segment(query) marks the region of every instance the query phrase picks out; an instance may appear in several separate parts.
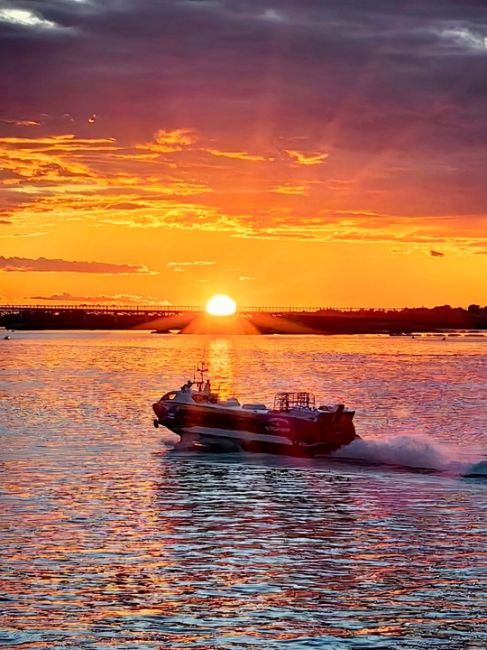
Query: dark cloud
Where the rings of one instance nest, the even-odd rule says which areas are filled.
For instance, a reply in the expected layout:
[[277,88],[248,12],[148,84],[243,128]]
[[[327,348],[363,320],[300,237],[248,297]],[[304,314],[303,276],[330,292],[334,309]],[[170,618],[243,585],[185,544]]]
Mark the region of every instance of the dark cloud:
[[14,222],[8,220],[2,219],[0,219],[0,225],[10,225]]
[[434,250],[430,250],[430,255],[433,257],[444,257],[444,253]]
[[92,261],[71,261],[60,259],[49,259],[42,257],[34,259],[15,257],[8,257],[0,256],[0,270],[11,272],[69,272],[99,274],[120,274],[149,273],[148,269],[144,266],[140,265],[118,264]]
[[[0,59],[15,62],[0,69],[0,87],[10,89],[3,106],[6,122],[25,116],[42,123],[35,132],[65,128],[67,113],[78,136],[110,135],[122,142],[149,142],[155,131],[188,128],[222,139],[220,151],[242,151],[240,144],[264,143],[281,150],[327,152],[326,172],[335,177],[355,177],[362,205],[366,194],[370,210],[390,210],[393,195],[397,212],[437,214],[486,212],[487,192],[484,179],[487,162],[487,7],[484,0],[268,0],[265,5],[259,0],[94,0],[85,3],[60,0],[16,0],[15,6],[54,24],[53,29],[0,22]],[[88,123],[91,115],[100,115],[104,118]],[[354,196],[350,194],[349,207],[354,207]],[[7,129],[17,128],[15,124],[3,125]]]
[[66,302],[89,303],[96,304],[105,303],[130,304],[149,304],[156,303],[159,305],[170,304],[169,302],[153,296],[126,294],[103,295],[87,296],[77,296],[67,292],[63,292],[56,294],[52,294],[48,296],[37,295],[28,297],[29,300],[51,301],[58,302]]
[[3,23],[2,53],[17,60],[23,71],[21,83],[16,67],[2,73],[12,84],[11,100],[20,108],[26,97],[24,78],[29,81],[29,93],[40,105],[50,105],[53,113],[69,112],[86,122],[86,116],[97,112],[118,123],[134,114],[147,119],[146,125],[161,119],[169,124],[184,117],[186,122],[215,127],[223,119],[229,128],[246,116],[256,117],[264,111],[276,123],[299,123],[304,115],[320,130],[331,120],[342,120],[346,128],[339,141],[347,142],[347,131],[352,125],[363,126],[387,116],[392,128],[421,120],[421,111],[431,107],[431,97],[435,95],[436,110],[450,104],[469,113],[476,108],[463,102],[466,95],[477,107],[486,93],[487,56],[482,44],[487,31],[485,3],[448,0],[398,1],[330,0],[326,1],[271,0],[264,7],[259,0],[208,2],[134,0],[84,3],[52,1],[17,0],[15,7],[31,11],[64,29],[37,29]]

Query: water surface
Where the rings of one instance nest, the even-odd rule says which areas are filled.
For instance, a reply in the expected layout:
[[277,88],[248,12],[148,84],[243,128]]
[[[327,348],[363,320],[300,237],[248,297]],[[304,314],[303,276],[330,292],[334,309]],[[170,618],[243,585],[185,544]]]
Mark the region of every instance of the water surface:
[[[428,338],[275,336],[211,338],[122,332],[24,332],[0,344],[1,533],[0,641],[5,647],[34,648],[481,648],[487,647],[487,482],[462,476],[472,463],[486,458],[486,339],[462,337],[446,340]],[[357,410],[356,426],[364,440],[346,451],[347,458],[395,464],[360,465],[341,460],[297,460],[255,455],[179,454],[169,450],[172,434],[152,427],[151,402],[189,378],[204,349],[221,392],[248,401],[271,401],[276,390],[308,389],[316,393],[319,403],[343,401]]]

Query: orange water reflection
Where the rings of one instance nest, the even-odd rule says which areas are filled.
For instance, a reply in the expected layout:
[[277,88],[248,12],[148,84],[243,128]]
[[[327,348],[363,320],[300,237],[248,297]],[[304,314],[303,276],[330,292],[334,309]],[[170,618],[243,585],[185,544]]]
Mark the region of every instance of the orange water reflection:
[[[421,647],[432,636],[447,649],[485,641],[486,492],[482,484],[444,477],[313,461],[240,456],[182,455],[165,451],[165,433],[150,428],[151,395],[184,380],[181,363],[193,367],[205,347],[214,380],[227,393],[269,398],[278,384],[306,385],[320,394],[348,395],[347,401],[368,406],[378,428],[371,433],[378,437],[389,435],[381,415],[389,403],[390,427],[403,422],[403,413],[411,413],[440,438],[443,415],[430,419],[430,406],[454,405],[449,414],[450,427],[468,422],[472,445],[481,434],[470,416],[483,405],[475,390],[479,358],[473,347],[460,359],[458,345],[452,355],[439,356],[433,344],[426,348],[345,339],[259,338],[158,337],[139,334],[107,340],[103,337],[30,339],[13,349],[0,378],[10,384],[8,402],[2,403],[1,571],[2,575],[1,641],[9,646],[40,648],[65,647],[212,648],[278,647],[277,643],[329,645],[353,641],[373,649],[407,643]],[[436,378],[423,385],[424,398],[420,403],[407,392],[397,392],[399,384],[418,387],[429,375]],[[472,385],[468,399],[460,409],[467,380]]]

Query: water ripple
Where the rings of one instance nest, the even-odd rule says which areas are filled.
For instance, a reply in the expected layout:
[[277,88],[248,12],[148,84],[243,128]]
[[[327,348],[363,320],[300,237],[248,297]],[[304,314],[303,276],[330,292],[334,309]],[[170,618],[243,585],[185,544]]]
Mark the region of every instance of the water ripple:
[[[45,649],[50,648],[229,648],[354,648],[487,648],[487,502],[485,482],[463,479],[452,470],[448,475],[325,459],[309,461],[259,456],[184,454],[167,451],[170,434],[150,428],[150,402],[164,390],[182,382],[180,358],[191,368],[204,343],[197,337],[157,337],[142,333],[54,335],[22,334],[5,348],[0,371],[1,501],[1,544],[0,643],[6,647]],[[486,455],[485,358],[483,342],[395,341],[365,337],[232,337],[204,341],[224,392],[237,391],[244,399],[269,398],[278,388],[311,388],[321,397],[356,405],[359,431],[373,446],[376,460],[396,463],[407,456],[392,440],[407,436],[409,460],[418,452],[446,470],[444,458],[463,464]],[[429,441],[410,450],[419,433]],[[377,450],[392,449],[396,456],[377,457]]]

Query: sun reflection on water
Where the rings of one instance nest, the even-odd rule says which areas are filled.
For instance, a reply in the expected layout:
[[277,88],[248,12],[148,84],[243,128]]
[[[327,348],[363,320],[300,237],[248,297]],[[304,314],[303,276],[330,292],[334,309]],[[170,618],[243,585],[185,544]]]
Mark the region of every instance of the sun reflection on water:
[[214,387],[219,393],[221,397],[225,398],[233,396],[234,386],[234,372],[231,354],[231,344],[227,338],[214,338],[209,341],[208,348],[208,362],[210,370],[210,376]]

